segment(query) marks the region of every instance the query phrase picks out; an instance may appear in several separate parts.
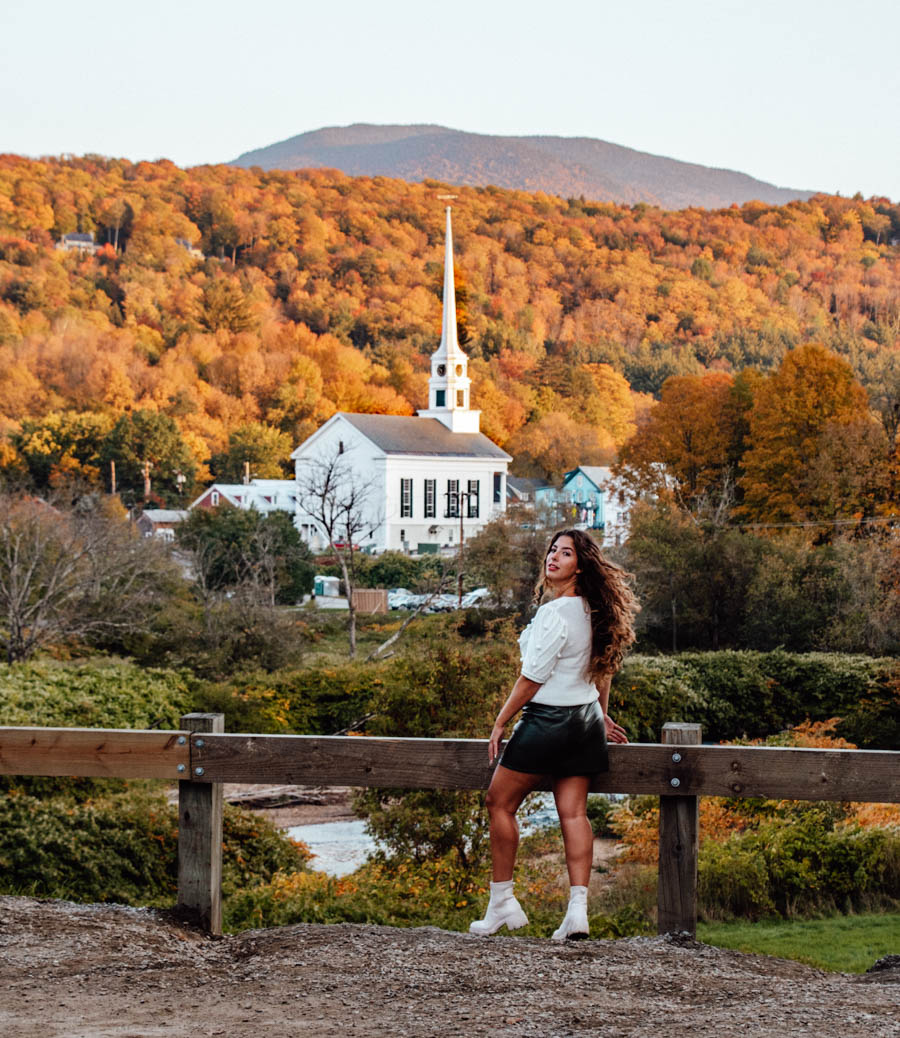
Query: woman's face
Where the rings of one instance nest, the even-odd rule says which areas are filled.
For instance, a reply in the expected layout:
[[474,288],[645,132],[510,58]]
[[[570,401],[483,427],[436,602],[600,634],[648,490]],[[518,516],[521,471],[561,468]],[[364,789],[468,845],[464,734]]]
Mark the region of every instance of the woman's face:
[[578,566],[578,561],[574,543],[571,537],[567,535],[561,535],[552,543],[545,560],[545,578],[548,583],[556,586],[565,584],[574,581]]

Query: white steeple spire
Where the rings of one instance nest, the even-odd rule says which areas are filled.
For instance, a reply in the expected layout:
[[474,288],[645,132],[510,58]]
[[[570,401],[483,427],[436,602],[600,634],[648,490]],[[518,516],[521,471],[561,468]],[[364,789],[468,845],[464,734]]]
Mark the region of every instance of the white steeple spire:
[[454,432],[479,432],[480,422],[480,411],[473,411],[469,409],[470,380],[467,375],[467,359],[458,342],[451,216],[451,208],[447,205],[446,212],[445,262],[444,271],[442,335],[440,345],[432,356],[432,374],[429,380],[429,408],[418,412],[420,417],[432,417],[441,421]]
[[454,357],[462,352],[458,340],[457,320],[455,298],[455,285],[451,215],[451,206],[446,206],[445,253],[443,295],[443,314],[441,343],[435,355],[444,358]]

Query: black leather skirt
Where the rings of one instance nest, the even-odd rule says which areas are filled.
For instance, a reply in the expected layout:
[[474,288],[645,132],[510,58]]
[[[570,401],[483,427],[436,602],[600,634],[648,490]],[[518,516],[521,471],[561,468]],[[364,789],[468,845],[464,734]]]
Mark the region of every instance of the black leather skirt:
[[597,700],[587,704],[572,707],[527,703],[504,749],[499,763],[509,769],[521,772],[559,777],[596,774],[608,771],[608,761],[606,731],[602,710]]

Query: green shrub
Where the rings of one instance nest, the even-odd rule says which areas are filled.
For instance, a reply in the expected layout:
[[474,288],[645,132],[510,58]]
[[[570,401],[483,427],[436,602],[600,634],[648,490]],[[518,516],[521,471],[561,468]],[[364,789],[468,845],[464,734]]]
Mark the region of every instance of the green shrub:
[[[391,661],[373,692],[371,706],[374,715],[365,728],[370,734],[395,737],[444,738],[488,737],[495,716],[519,672],[517,646],[508,619],[488,621],[484,639],[469,638],[458,626],[443,622],[427,625],[442,635],[417,642],[416,649]],[[372,832],[393,854],[421,860],[427,857],[441,857],[452,850],[463,868],[479,866],[487,854],[487,820],[483,793],[434,790],[370,789],[359,792],[353,806]]]
[[587,803],[587,816],[590,822],[594,836],[604,838],[613,838],[618,836],[610,826],[610,818],[616,807],[606,795],[593,794],[588,796]]
[[631,656],[614,680],[610,698],[610,712],[634,741],[657,741],[665,721],[694,722],[702,725],[704,741],[765,737],[804,720],[823,720],[837,716],[843,719],[837,733],[864,748],[897,748],[900,744],[900,665],[895,659],[821,653],[793,654],[781,650],[758,652],[748,650],[682,654],[668,657]]
[[184,672],[153,668],[142,668],[129,661],[110,659],[96,659],[83,663],[71,663],[48,660],[28,663],[0,664],[0,724],[14,726],[149,728],[177,729],[181,715],[193,708],[193,701],[200,683]]
[[[49,660],[0,665],[0,724],[10,726],[178,729],[181,715],[196,708],[200,684],[187,674],[170,670],[141,668],[129,661],[98,658],[88,662],[72,663]],[[117,779],[96,780],[72,778],[0,776],[0,790],[13,788],[35,795],[50,795],[64,791],[83,798],[125,788],[124,780]]]
[[[0,797],[0,893],[60,897],[79,901],[164,906],[174,904],[177,885],[177,808],[160,795],[139,789],[82,803],[63,796],[40,799],[14,793]],[[223,831],[223,893],[226,897],[251,884],[268,881],[278,870],[304,870],[310,853],[302,846],[288,839],[266,820],[230,806],[225,809]]]
[[721,843],[706,841],[701,848],[699,864],[699,900],[703,917],[716,918],[780,916],[786,918],[897,905],[900,900],[900,832],[893,828],[864,828],[856,824],[835,824],[836,805],[794,804],[783,808],[783,813]]
[[178,669],[187,669],[198,677],[219,680],[246,670],[273,671],[286,666],[296,666],[302,658],[307,636],[307,624],[301,621],[296,611],[277,608],[261,603],[243,590],[230,598],[222,597],[204,603],[189,595],[173,596],[145,630],[122,641],[122,651],[145,665],[163,664]]
[[224,713],[226,730],[234,732],[332,734],[358,725],[370,711],[370,703],[383,686],[385,679],[385,664],[346,663],[338,666],[280,670],[273,673],[253,672],[234,680],[205,686],[198,698],[204,710]]

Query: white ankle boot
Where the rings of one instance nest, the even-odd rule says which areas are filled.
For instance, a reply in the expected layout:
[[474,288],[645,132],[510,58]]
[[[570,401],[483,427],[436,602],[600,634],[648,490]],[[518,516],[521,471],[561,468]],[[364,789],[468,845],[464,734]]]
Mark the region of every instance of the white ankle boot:
[[469,933],[486,936],[496,933],[504,924],[511,931],[527,925],[528,919],[513,893],[513,881],[490,882],[490,899],[484,918],[470,923]]
[[552,939],[559,941],[566,939],[584,939],[589,937],[589,928],[587,912],[587,886],[571,886],[570,891],[570,898],[566,914],[560,926],[552,935]]

